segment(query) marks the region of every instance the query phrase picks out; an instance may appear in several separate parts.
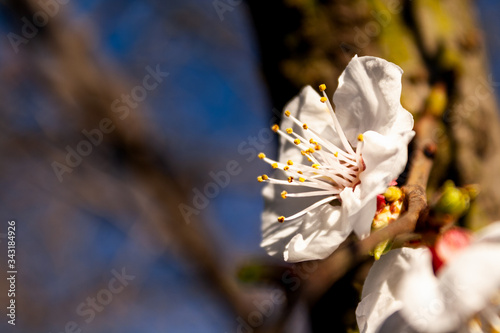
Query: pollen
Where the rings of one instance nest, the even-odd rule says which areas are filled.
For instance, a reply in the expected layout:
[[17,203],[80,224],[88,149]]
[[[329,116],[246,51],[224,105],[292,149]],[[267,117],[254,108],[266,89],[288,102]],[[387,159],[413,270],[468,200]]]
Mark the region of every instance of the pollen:
[[301,182],[305,182],[305,179],[303,177],[299,177],[299,181]]
[[292,183],[294,178],[290,176],[289,178],[288,176],[288,182],[291,183]]
[[360,134],[357,136],[357,140],[361,142],[362,140],[363,142],[364,138],[363,134]]
[[321,146],[318,144],[316,144],[314,149],[318,151],[321,150]]
[[311,138],[309,141],[310,144],[317,144],[316,140],[315,142],[314,139]]
[[310,167],[317,169],[319,169],[320,164],[319,166],[319,164],[314,164]]
[[295,139],[294,142],[294,144],[298,145],[302,142],[298,139]]
[[288,171],[289,170],[289,166],[288,165],[283,168],[284,171]]
[[291,111],[287,110],[284,112],[285,116],[289,117],[291,113],[289,112]]
[[263,180],[262,176],[258,176],[257,178],[258,182],[263,182]]
[[263,180],[267,180],[270,178],[265,174],[263,174],[262,177]]
[[307,153],[311,154],[315,152],[313,148],[308,148],[307,151]]
[[286,191],[282,191],[281,194],[281,196],[284,200],[287,196],[288,192]]
[[287,163],[287,164],[291,166],[292,164],[293,166],[293,161],[292,160],[288,160]]
[[320,100],[323,104],[324,103],[327,101],[327,98],[325,97],[321,97]]
[[306,151],[301,151],[301,153],[304,157],[307,153]]
[[263,159],[267,156],[263,153],[259,153],[258,155],[259,159]]
[[278,162],[277,164],[276,162],[272,164],[272,166],[274,169],[278,168]]
[[319,90],[321,91],[325,91],[326,89],[326,85],[325,84],[321,84],[320,86],[319,84]]
[[303,172],[299,170],[298,172],[297,170],[297,173],[302,175],[303,173]]
[[279,128],[279,125],[275,124],[270,128],[275,132],[278,132]]
[[285,217],[283,216],[279,216],[281,217],[278,217],[277,221],[278,219],[278,222],[283,223],[285,221]]
[[338,157],[338,152],[335,152],[334,155],[336,157]]
[[286,131],[288,134],[292,134],[293,133],[293,129],[291,128],[287,128]]
[[307,130],[308,129],[308,125],[304,123],[302,126],[304,130]]

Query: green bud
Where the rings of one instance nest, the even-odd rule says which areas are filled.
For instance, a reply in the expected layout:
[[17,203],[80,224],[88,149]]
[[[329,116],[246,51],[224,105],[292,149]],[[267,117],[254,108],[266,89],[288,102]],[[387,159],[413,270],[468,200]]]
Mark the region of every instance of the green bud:
[[470,198],[469,191],[463,188],[457,188],[452,180],[447,180],[444,184],[441,189],[441,193],[436,203],[434,204],[433,209],[435,212],[443,214],[450,214],[454,216],[459,217],[466,213],[470,206]]

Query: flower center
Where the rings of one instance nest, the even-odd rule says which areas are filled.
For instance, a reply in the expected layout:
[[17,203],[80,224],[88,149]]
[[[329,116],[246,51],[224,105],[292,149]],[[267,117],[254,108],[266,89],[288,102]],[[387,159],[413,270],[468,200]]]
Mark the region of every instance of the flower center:
[[324,197],[303,210],[289,217],[279,216],[278,221],[292,220],[302,216],[313,209],[336,199],[340,199],[340,193],[346,188],[355,188],[360,182],[360,174],[365,168],[361,153],[364,143],[363,134],[358,134],[358,146],[354,149],[349,143],[341,127],[334,110],[325,93],[326,85],[320,85],[320,91],[324,94],[320,101],[327,105],[333,120],[334,127],[341,141],[341,147],[326,139],[313,129],[293,116],[287,109],[284,114],[294,122],[298,127],[303,129],[303,135],[299,135],[290,128],[283,130],[276,124],[272,126],[272,130],[299,149],[302,156],[306,157],[309,164],[305,164],[298,161],[289,160],[285,162],[279,162],[268,158],[262,152],[258,156],[274,168],[284,170],[288,179],[282,180],[262,175],[257,178],[259,182],[266,182],[294,187],[299,190],[292,193],[284,190],[281,194],[283,199],[290,197],[313,197],[317,196]]

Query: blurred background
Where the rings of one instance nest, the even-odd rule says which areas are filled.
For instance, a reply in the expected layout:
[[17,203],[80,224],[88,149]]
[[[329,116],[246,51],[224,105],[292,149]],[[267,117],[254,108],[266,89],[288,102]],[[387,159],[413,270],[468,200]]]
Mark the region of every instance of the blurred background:
[[[291,1],[255,4],[232,0],[134,1],[4,0],[0,6],[0,79],[1,85],[0,158],[0,302],[2,309],[1,332],[252,332],[256,331],[319,332],[326,326],[318,314],[338,308],[321,304],[322,310],[299,300],[290,307],[293,291],[269,282],[271,275],[281,276],[282,263],[270,262],[259,245],[262,202],[256,176],[270,169],[256,157],[259,152],[276,155],[277,142],[268,127],[279,120],[282,106],[305,84],[327,83],[332,95],[338,76],[353,54],[382,56],[405,69],[403,103],[417,117],[433,84],[446,81],[451,108],[443,117],[443,130],[436,138],[449,154],[440,159],[430,186],[437,186],[447,177],[459,183],[488,182],[485,198],[466,221],[474,227],[498,216],[498,195],[492,175],[498,174],[498,125],[495,120],[500,80],[500,4],[496,1]],[[4,312],[7,305],[7,223],[16,220],[16,326],[8,325]],[[352,327],[353,318],[343,313],[357,303],[345,305],[336,297],[342,323],[333,322],[325,331],[345,331]],[[271,267],[262,281],[262,263]],[[468,136],[459,136],[466,126]],[[477,164],[488,165],[487,173]],[[470,137],[481,137],[470,144]]]

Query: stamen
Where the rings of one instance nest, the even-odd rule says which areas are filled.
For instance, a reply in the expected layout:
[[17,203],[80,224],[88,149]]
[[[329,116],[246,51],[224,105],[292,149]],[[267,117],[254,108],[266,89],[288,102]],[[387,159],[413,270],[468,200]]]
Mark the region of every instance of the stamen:
[[263,153],[259,153],[258,156],[260,159],[263,159],[267,156]]
[[286,192],[288,191],[283,191],[281,192],[281,196],[284,200],[286,198],[288,193]]
[[321,84],[320,86],[319,84],[319,90],[321,91],[325,91],[326,89],[326,85],[325,84]]
[[280,216],[279,218],[278,216],[278,222],[283,223],[285,221],[285,217],[284,216]]
[[307,130],[308,129],[308,125],[304,123],[302,126],[304,130]]
[[270,128],[275,132],[278,132],[279,128],[279,125],[275,124]]
[[328,100],[326,97],[321,97],[320,100],[323,104],[324,103]]
[[291,113],[289,112],[291,111],[287,110],[284,112],[285,116],[289,117]]
[[291,220],[295,219],[304,215],[308,212],[320,206],[333,200],[338,198],[338,196],[332,196],[322,199],[311,205],[305,209],[289,217],[283,217],[283,221],[287,220]]
[[287,164],[291,166],[292,164],[293,166],[293,161],[289,160],[288,159]]
[[291,128],[287,128],[286,130],[287,134],[292,134],[293,133],[293,129]]
[[334,123],[334,125],[339,135],[341,140],[344,147],[348,153],[354,154],[354,151],[350,145],[344,133],[336,116],[332,106],[327,97],[325,92],[323,90],[323,98],[325,98],[328,103],[325,104],[327,104]]

